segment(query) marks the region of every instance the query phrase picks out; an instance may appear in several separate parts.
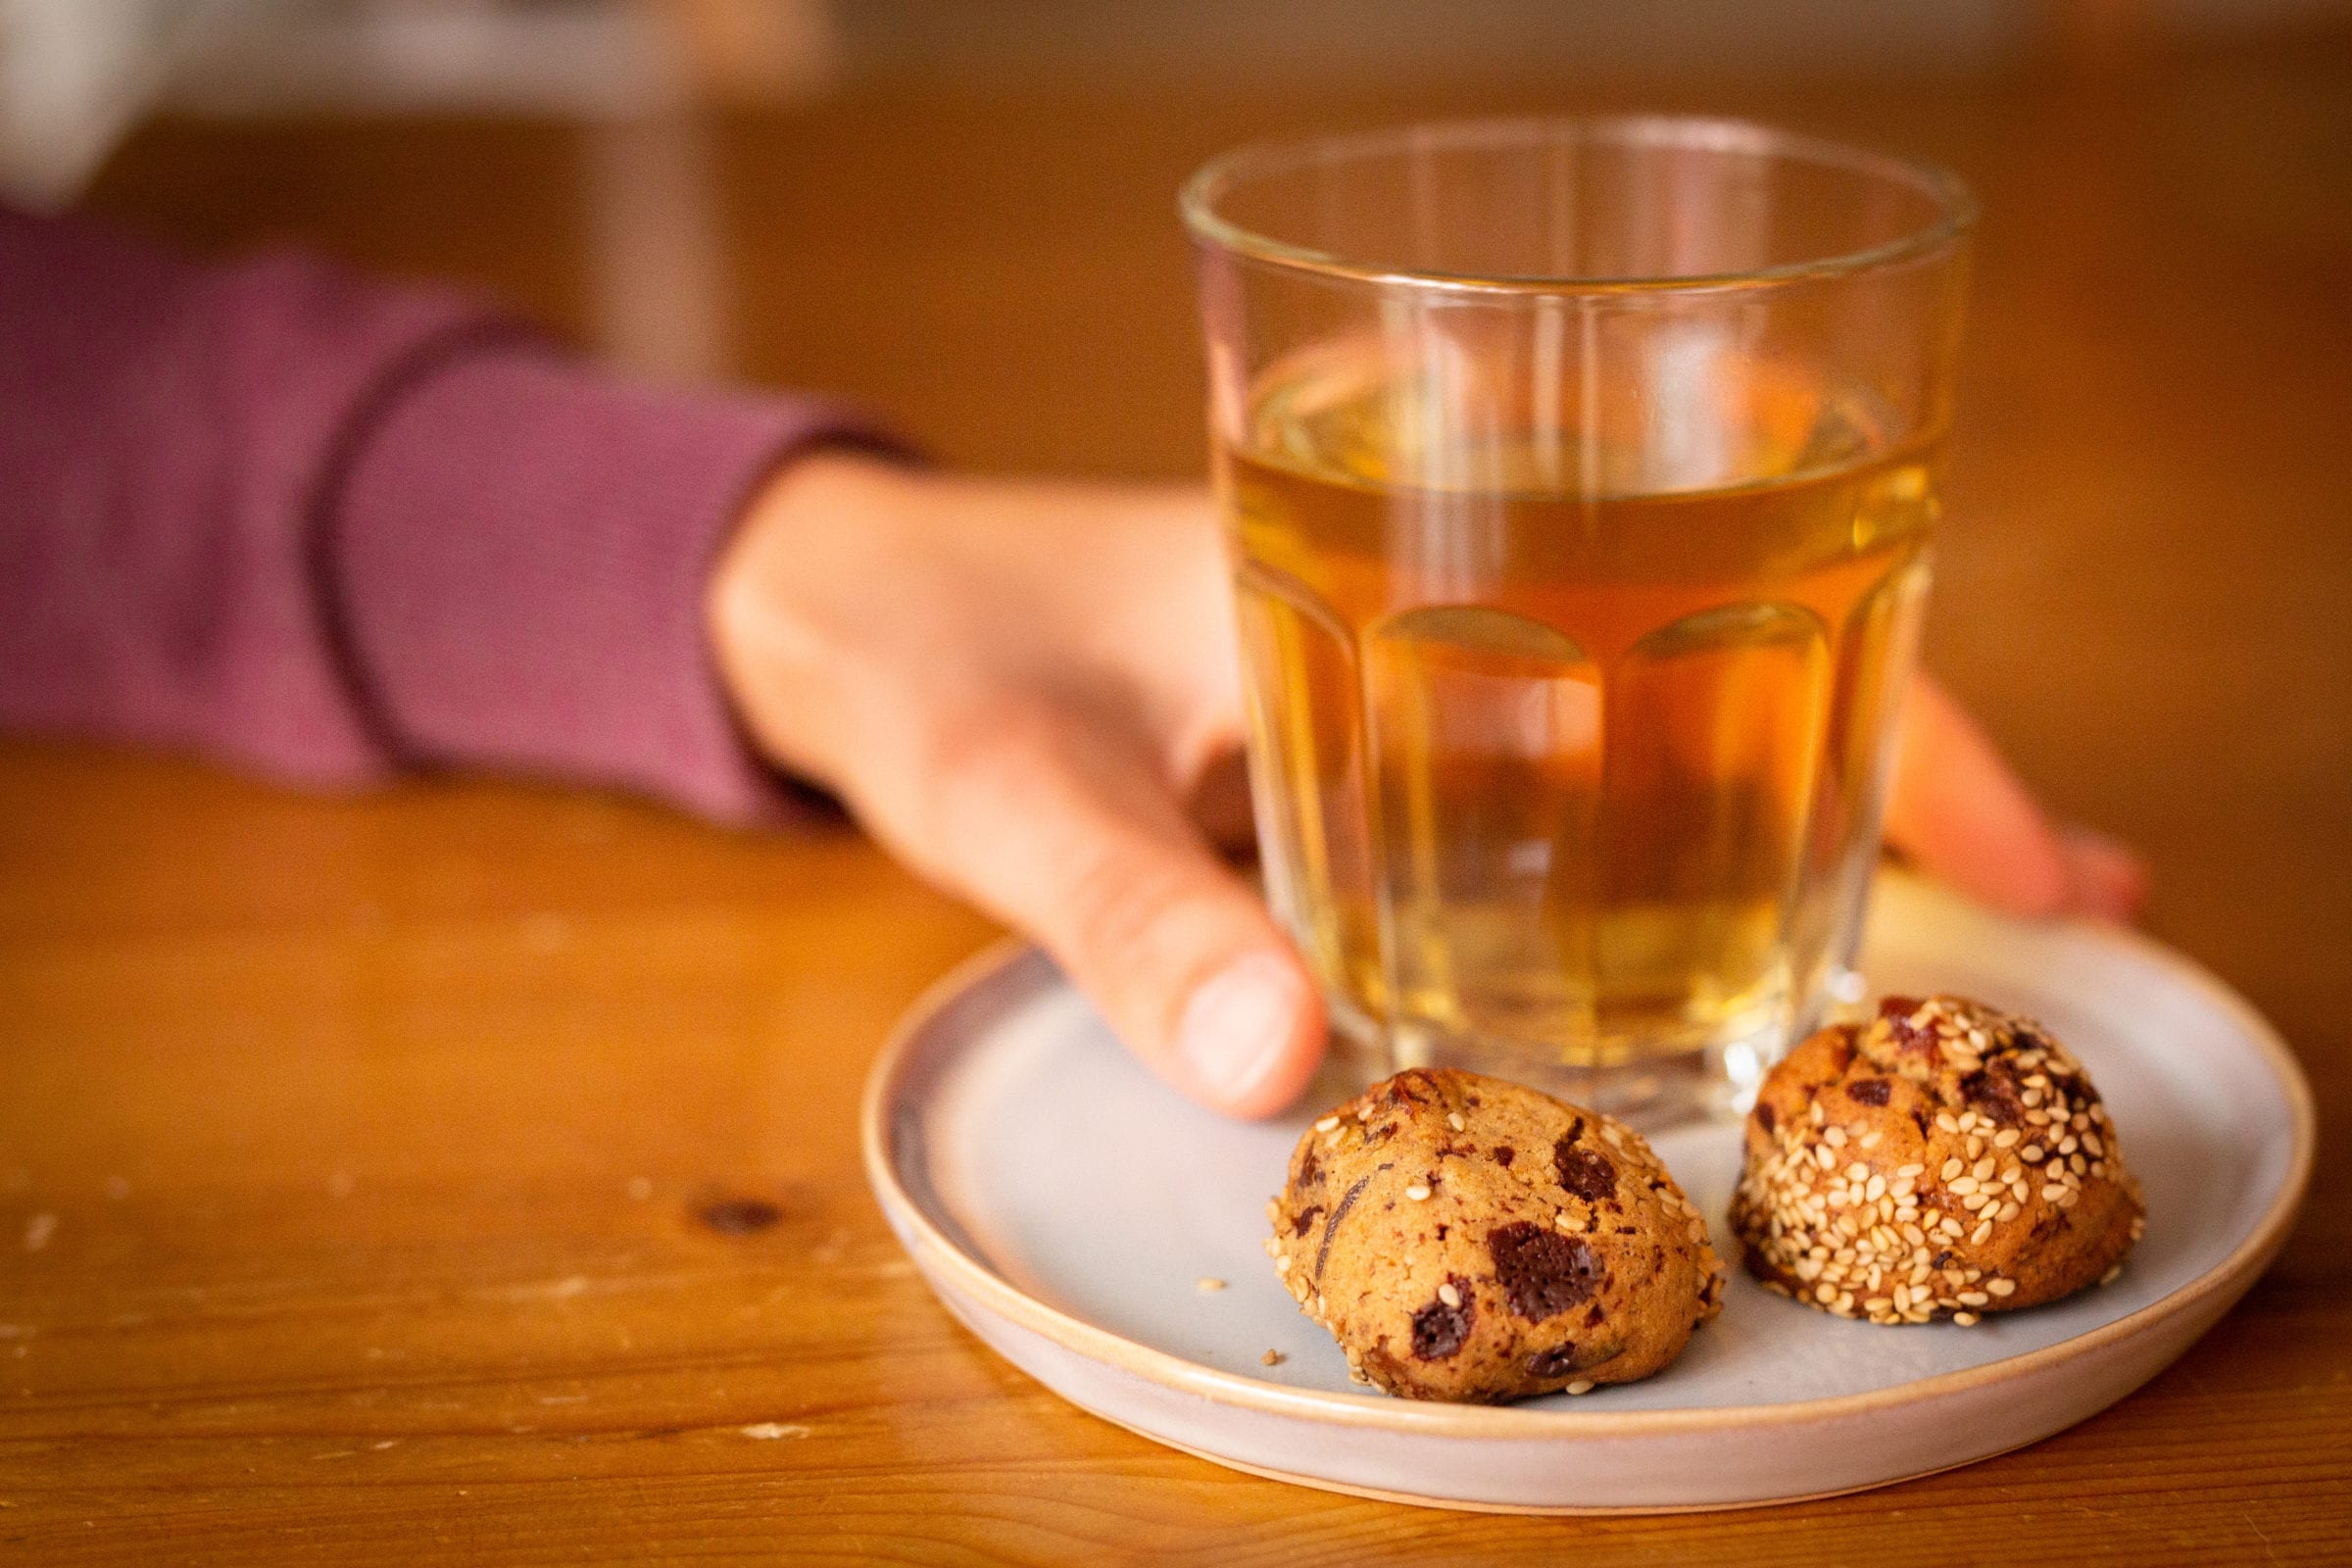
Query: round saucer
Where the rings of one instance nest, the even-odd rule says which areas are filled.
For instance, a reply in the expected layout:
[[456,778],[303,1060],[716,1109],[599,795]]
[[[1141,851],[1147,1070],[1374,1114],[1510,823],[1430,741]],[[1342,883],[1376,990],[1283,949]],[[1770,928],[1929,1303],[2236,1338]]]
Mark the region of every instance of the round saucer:
[[[2245,1003],[2186,958],[2112,926],[2010,921],[1911,878],[1887,877],[1879,886],[1861,966],[1876,992],[1954,991],[2037,1017],[2065,1040],[2098,1083],[2148,1196],[2148,1231],[2116,1283],[2064,1301],[1964,1327],[1948,1323],[1892,1329],[1833,1317],[1768,1294],[1738,1274],[1725,1309],[1671,1369],[1643,1383],[1498,1408],[1405,1402],[1348,1384],[1339,1348],[1294,1306],[1263,1255],[1264,1209],[1298,1135],[1335,1091],[1277,1123],[1238,1124],[1192,1105],[1134,1061],[1042,954],[1008,944],[965,965],[919,1003],[872,1069],[861,1126],[868,1178],[891,1224],[941,1301],[992,1348],[1076,1404],[1139,1433],[1236,1468],[1323,1488],[1435,1505],[1535,1512],[1648,1511],[1750,1505],[1860,1490],[1970,1462],[2043,1438],[2119,1400],[2179,1355],[2247,1289],[2282,1242],[2311,1172],[2315,1132],[2310,1094],[2288,1051]],[[1668,1130],[1652,1142],[1718,1231],[1738,1166],[1738,1128],[1721,1122]]]

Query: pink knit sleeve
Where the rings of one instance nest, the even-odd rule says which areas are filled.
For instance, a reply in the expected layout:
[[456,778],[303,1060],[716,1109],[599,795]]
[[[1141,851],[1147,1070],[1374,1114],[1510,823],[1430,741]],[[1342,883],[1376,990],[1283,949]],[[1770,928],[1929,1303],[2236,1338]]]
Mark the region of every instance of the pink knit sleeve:
[[256,771],[310,784],[360,784],[408,766],[497,768],[637,789],[729,821],[775,815],[782,792],[736,735],[702,632],[703,580],[741,504],[774,467],[814,443],[874,440],[864,423],[816,400],[648,389],[597,371],[472,301],[369,283],[296,258],[199,268],[89,224],[0,213],[0,724],[198,749]]

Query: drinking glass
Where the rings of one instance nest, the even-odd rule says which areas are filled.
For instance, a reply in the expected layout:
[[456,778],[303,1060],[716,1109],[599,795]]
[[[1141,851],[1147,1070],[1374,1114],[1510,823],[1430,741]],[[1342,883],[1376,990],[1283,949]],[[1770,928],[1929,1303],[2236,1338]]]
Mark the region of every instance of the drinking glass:
[[1744,123],[1679,117],[1461,122],[1249,148],[1218,158],[1188,182],[1181,205],[1200,257],[1213,452],[1242,626],[1253,795],[1268,896],[1324,987],[1342,1053],[1364,1074],[1447,1063],[1535,1083],[1652,1124],[1740,1106],[1769,1064],[1844,985],[1873,867],[1895,703],[1912,666],[1926,590],[1973,206],[1957,179],[1930,166]]

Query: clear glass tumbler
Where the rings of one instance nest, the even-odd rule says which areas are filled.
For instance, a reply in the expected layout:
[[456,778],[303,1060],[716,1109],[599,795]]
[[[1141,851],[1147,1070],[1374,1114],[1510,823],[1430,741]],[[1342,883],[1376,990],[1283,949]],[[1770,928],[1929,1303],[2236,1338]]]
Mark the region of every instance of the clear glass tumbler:
[[1365,1074],[1444,1062],[1533,1082],[1653,1124],[1732,1107],[1841,984],[1870,884],[1894,704],[1912,664],[1926,588],[1973,205],[1956,178],[1922,165],[1734,122],[1635,118],[1464,122],[1247,149],[1217,159],[1187,184],[1182,210],[1200,252],[1215,472],[1227,519],[1245,648],[1253,788],[1268,895],[1321,979],[1343,1046]]

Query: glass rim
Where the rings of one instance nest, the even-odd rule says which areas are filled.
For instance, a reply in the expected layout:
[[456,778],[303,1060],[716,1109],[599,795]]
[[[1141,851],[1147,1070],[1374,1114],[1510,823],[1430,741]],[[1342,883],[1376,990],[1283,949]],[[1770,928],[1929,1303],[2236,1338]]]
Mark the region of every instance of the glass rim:
[[[1194,172],[1181,187],[1177,206],[1192,237],[1243,259],[1376,285],[1402,285],[1466,293],[1522,294],[1716,291],[1831,278],[1866,271],[1948,248],[1969,234],[1979,214],[1976,199],[1958,175],[1939,164],[1734,118],[1657,114],[1600,116],[1525,116],[1424,122],[1355,132],[1255,141],[1220,154]],[[1275,238],[1234,222],[1217,210],[1219,202],[1243,179],[1386,153],[1512,143],[1671,146],[1802,160],[1907,185],[1928,198],[1936,210],[1930,220],[1911,231],[1861,249],[1747,270],[1691,275],[1484,275],[1409,268],[1350,257]]]

